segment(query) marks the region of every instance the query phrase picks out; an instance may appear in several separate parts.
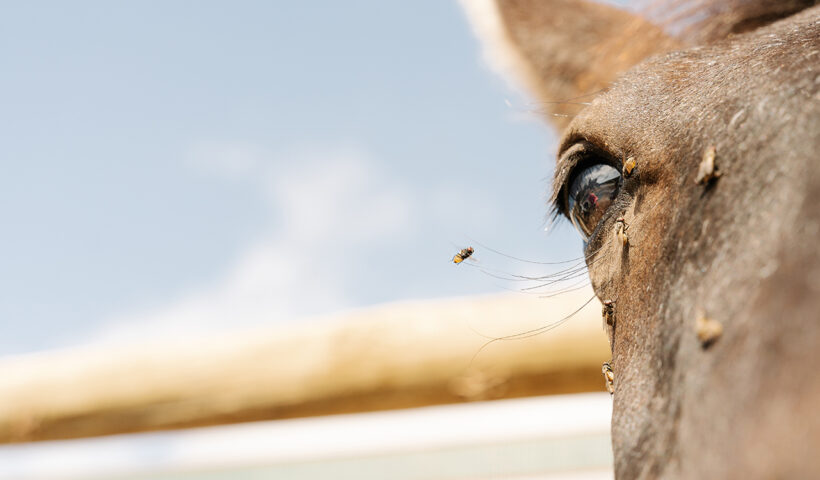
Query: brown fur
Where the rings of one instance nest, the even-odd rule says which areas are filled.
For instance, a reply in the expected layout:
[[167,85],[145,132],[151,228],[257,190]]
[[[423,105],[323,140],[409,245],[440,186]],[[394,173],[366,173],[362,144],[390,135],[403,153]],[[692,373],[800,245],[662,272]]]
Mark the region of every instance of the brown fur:
[[791,15],[816,4],[816,0],[688,0],[658,1],[651,1],[644,14],[653,18],[668,29],[679,30],[677,37],[688,45],[699,45],[721,40],[731,35],[749,32]]
[[[562,209],[564,186],[573,160],[579,155],[617,165],[631,156],[638,164],[591,238],[587,249],[590,275],[598,297],[616,301],[612,366],[615,373],[613,445],[617,478],[820,478],[820,277],[820,169],[817,164],[820,141],[820,6],[777,20],[806,6],[807,2],[735,1],[724,3],[699,1],[701,17],[674,40],[652,43],[660,30],[651,28],[646,38],[635,32],[632,40],[650,42],[650,47],[629,47],[630,51],[668,51],[673,43],[702,45],[650,58],[628,71],[574,118],[562,136],[553,198]],[[561,81],[581,89],[585,77],[606,84],[608,64],[590,65],[587,72],[552,68],[545,43],[519,45],[544,80],[541,96],[554,91],[565,95],[568,87],[553,88],[552,74],[571,75]],[[560,20],[522,20],[525,6],[533,17],[549,3],[590,5],[586,2],[501,1],[510,30],[554,28],[551,45],[566,47],[585,32],[559,28]],[[700,163],[712,146],[721,176],[699,184],[696,180]],[[608,34],[624,45],[611,24],[578,55],[595,63]],[[722,331],[705,349],[696,327],[699,315],[720,323]],[[625,246],[612,233],[618,216],[628,224],[629,240]],[[536,31],[512,34],[523,43],[526,38],[547,38]],[[620,66],[638,63],[629,53]],[[578,26],[568,19],[563,26]]]

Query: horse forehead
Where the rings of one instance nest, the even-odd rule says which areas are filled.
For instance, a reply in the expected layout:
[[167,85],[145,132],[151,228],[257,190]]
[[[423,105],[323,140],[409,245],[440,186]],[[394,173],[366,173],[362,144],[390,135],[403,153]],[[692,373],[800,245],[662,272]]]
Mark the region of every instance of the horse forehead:
[[[788,95],[790,85],[805,83],[807,58],[818,59],[816,40],[818,32],[818,22],[806,22],[802,15],[791,23],[786,21],[769,31],[742,36],[707,47],[699,47],[655,57],[643,62],[627,72],[605,92],[601,94],[570,123],[567,136],[594,137],[602,143],[628,148],[654,149],[661,152],[670,147],[670,140],[688,143],[691,137],[716,122],[733,127],[741,124],[744,107],[774,107],[770,100]],[[743,134],[745,129],[724,129],[723,134]]]

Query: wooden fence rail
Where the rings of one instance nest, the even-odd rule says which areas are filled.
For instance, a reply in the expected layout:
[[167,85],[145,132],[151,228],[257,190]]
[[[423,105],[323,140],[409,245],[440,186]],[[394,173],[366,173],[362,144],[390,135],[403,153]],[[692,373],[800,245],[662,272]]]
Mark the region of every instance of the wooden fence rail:
[[72,438],[251,421],[378,410],[488,399],[603,390],[600,363],[609,359],[608,344],[601,328],[601,305],[594,300],[559,328],[521,340],[497,341],[482,348],[487,338],[525,332],[558,321],[588,301],[593,294],[587,290],[554,299],[538,299],[517,295],[397,303],[282,327],[237,333],[199,340],[169,339],[124,347],[91,347],[0,359],[0,443]]

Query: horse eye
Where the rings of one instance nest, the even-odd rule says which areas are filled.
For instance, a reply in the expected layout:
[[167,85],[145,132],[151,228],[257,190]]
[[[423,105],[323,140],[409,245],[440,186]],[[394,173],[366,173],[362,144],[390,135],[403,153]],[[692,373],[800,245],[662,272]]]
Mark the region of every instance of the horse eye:
[[568,192],[568,216],[575,227],[586,241],[589,237],[618,193],[621,175],[617,169],[607,164],[596,164],[583,169],[573,177]]

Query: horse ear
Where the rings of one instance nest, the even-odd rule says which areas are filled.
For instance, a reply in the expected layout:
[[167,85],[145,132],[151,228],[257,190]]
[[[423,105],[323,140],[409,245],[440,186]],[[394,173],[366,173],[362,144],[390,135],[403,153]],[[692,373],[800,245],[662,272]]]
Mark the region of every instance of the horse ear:
[[757,28],[811,6],[818,0],[647,0],[646,8],[641,15],[592,0],[460,0],[484,47],[485,59],[503,76],[522,86],[543,103],[543,110],[555,126],[563,128],[578,108],[570,102],[606,88],[620,73],[649,56],[689,46],[706,44]]
[[650,55],[670,50],[681,46],[678,41],[641,17],[615,7],[584,0],[460,0],[483,46],[484,55],[489,65],[504,77],[523,87],[543,104],[543,110],[557,128],[563,128],[578,108],[570,102],[585,101],[579,98],[607,88],[617,75]]

